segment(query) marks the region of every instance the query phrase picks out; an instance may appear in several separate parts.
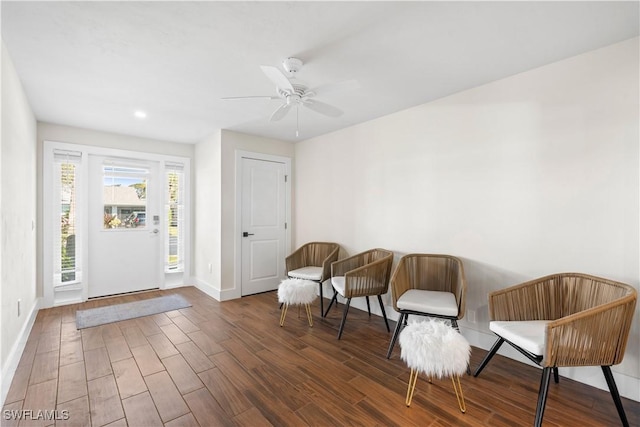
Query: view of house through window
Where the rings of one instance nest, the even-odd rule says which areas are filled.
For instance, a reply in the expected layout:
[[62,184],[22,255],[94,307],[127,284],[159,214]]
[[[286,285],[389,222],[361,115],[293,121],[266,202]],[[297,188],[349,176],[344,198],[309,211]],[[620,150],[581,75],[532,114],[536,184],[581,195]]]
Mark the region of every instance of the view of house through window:
[[104,229],[146,228],[147,184],[149,169],[109,165],[104,165],[103,170]]

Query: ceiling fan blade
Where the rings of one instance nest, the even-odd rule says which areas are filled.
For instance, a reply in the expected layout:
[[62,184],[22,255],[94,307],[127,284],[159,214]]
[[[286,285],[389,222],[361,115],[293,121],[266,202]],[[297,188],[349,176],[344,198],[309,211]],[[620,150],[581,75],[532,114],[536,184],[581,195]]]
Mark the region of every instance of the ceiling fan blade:
[[223,100],[238,100],[257,99],[268,99],[272,100],[281,99],[281,98],[274,96],[242,96],[240,97],[224,97],[220,99]]
[[278,121],[282,119],[288,112],[292,106],[293,105],[288,103],[284,103],[277,109],[273,113],[270,118],[270,121]]
[[334,92],[338,91],[343,92],[354,90],[360,88],[360,85],[358,81],[354,79],[340,82],[332,83],[318,86],[318,87],[310,89],[309,92],[313,92],[317,96],[322,96],[328,93]]
[[320,101],[312,99],[308,99],[303,102],[303,106],[304,105],[312,110],[324,115],[331,117],[338,117],[342,115],[343,111],[338,108]]
[[263,73],[280,89],[285,90],[291,93],[295,92],[293,86],[289,80],[278,68],[271,66],[261,66]]

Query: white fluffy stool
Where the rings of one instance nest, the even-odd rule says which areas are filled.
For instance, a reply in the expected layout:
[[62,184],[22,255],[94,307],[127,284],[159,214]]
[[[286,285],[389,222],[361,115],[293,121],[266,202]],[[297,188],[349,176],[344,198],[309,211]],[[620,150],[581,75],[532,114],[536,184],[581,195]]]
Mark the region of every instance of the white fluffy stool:
[[316,299],[316,293],[317,283],[309,280],[299,279],[285,279],[280,284],[278,288],[278,298],[280,303],[283,303],[283,306],[280,321],[280,326],[283,326],[287,311],[289,305],[304,305],[306,310],[309,323],[309,326],[313,326],[310,304]]
[[410,406],[419,373],[425,373],[429,379],[434,376],[438,378],[451,377],[461,413],[467,412],[459,376],[467,370],[470,354],[470,345],[464,337],[450,326],[441,320],[430,319],[426,321],[410,324],[404,328],[399,338],[401,349],[401,357],[411,370],[405,405]]

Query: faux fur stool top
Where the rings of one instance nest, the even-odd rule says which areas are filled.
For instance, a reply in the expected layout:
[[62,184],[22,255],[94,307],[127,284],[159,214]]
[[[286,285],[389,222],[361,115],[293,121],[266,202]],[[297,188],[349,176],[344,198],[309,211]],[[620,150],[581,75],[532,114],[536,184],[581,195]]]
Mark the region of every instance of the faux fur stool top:
[[401,358],[410,368],[425,374],[429,377],[435,377],[440,378],[463,374],[467,370],[470,354],[470,345],[464,337],[445,322],[435,319],[429,319],[425,321],[408,324],[403,330],[399,338],[401,349]]
[[316,296],[317,283],[309,280],[299,279],[284,279],[278,287],[278,298],[279,302],[291,305],[300,304],[310,304],[315,300]]

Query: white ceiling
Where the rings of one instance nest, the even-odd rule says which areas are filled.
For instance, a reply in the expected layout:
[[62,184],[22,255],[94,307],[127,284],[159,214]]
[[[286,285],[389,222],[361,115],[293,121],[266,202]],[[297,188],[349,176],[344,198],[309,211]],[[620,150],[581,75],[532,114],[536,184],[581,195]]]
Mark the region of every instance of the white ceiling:
[[[622,2],[288,2],[1,2],[2,37],[14,62],[37,120],[176,142],[197,143],[217,129],[227,129],[289,141],[305,139],[363,122],[556,61],[639,35],[639,2]],[[341,93],[331,93],[319,98],[346,111],[341,118],[329,118],[303,108],[299,114],[300,137],[295,138],[296,115],[291,113],[280,122],[269,122],[270,113],[279,105],[278,101],[260,100],[224,101],[222,97],[254,95],[275,95],[275,87],[260,70],[259,65],[278,65],[289,55],[306,61],[297,77],[313,86],[357,78],[361,88]],[[132,115],[139,108],[149,115],[144,121]]]

